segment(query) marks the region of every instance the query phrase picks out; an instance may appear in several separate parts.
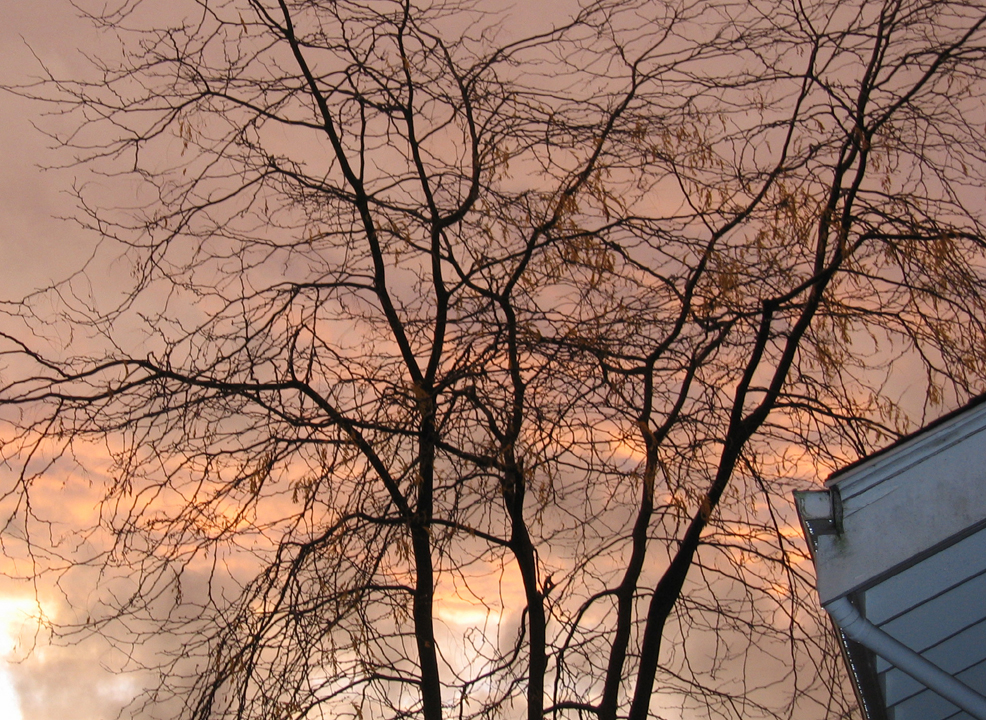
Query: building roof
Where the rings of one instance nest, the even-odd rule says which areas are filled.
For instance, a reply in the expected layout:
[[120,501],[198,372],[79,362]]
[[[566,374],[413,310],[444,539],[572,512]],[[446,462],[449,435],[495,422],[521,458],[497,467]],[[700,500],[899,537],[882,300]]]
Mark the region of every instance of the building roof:
[[[824,607],[847,597],[868,621],[981,694],[986,693],[986,395],[896,443],[831,475],[823,492],[798,494],[798,508],[815,563],[820,601]],[[961,719],[971,717],[871,651],[843,639],[851,674],[869,720],[928,720]]]

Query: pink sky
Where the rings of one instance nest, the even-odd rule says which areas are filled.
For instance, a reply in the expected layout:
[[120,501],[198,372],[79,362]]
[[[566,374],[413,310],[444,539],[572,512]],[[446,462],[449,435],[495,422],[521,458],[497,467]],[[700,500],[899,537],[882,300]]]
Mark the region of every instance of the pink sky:
[[[5,94],[0,97],[0,219],[0,270],[3,274],[2,298],[13,298],[69,273],[86,255],[91,242],[70,223],[56,219],[72,212],[71,198],[64,192],[71,184],[74,173],[66,171],[42,172],[38,166],[54,159],[46,149],[48,142],[32,125],[42,108],[25,100]],[[58,718],[93,720],[112,716],[133,691],[133,679],[108,672],[101,665],[109,659],[106,648],[95,642],[69,648],[47,647],[42,633],[34,654],[25,654],[37,626],[27,616],[38,613],[30,586],[3,578],[0,584],[0,716],[6,720],[46,720]],[[24,82],[39,69],[31,49],[58,69],[67,70],[79,61],[79,48],[92,41],[91,33],[76,20],[69,2],[27,3],[5,3],[0,32],[0,75],[4,83]],[[44,611],[56,619],[68,617],[56,594],[45,592],[41,598]],[[89,505],[79,494],[61,492],[56,501]]]
[[[65,603],[62,594],[42,584],[38,604],[28,584],[0,577],[0,720],[93,720],[114,717],[119,709],[136,694],[146,677],[114,673],[122,658],[98,638],[65,647],[50,646],[29,617],[40,610],[56,621],[70,621],[76,611]],[[0,269],[4,276],[0,299],[16,299],[38,287],[66,277],[87,259],[95,239],[58,216],[72,216],[75,204],[68,192],[74,180],[87,178],[81,169],[42,171],[38,166],[63,161],[47,149],[49,141],[31,125],[45,108],[38,104],[7,94],[0,96],[0,161],[4,171],[0,176]],[[23,84],[40,71],[36,54],[58,72],[66,75],[83,66],[82,50],[100,55],[100,42],[111,42],[111,37],[98,35],[79,19],[68,0],[39,3],[7,0],[0,26],[0,83]],[[52,478],[46,500],[70,516],[90,512],[96,499],[84,484]],[[528,33],[535,29],[540,6],[558,14],[559,2],[543,0],[520,4],[511,17],[517,27]],[[464,604],[448,603],[446,620],[454,625],[457,612],[465,622],[483,622]]]
[[[75,204],[70,194],[73,181],[86,178],[84,169],[42,170],[40,166],[50,165],[66,159],[50,151],[51,142],[31,124],[39,122],[47,127],[58,127],[58,119],[40,116],[48,107],[9,94],[0,95],[0,271],[4,275],[0,299],[17,299],[33,290],[66,277],[86,261],[95,239],[62,218],[74,215]],[[0,720],[102,720],[113,717],[138,691],[145,678],[114,672],[122,659],[98,638],[66,647],[49,644],[32,618],[42,611],[54,622],[70,621],[78,610],[68,607],[60,593],[47,586],[40,586],[39,605],[29,584],[0,576]],[[80,19],[68,0],[57,0],[52,3],[6,2],[0,24],[0,84],[28,83],[41,72],[38,57],[56,73],[69,76],[86,66],[83,52],[99,55],[101,43],[112,43],[112,37],[99,35]],[[70,514],[87,513],[97,500],[77,479],[53,480],[45,499]],[[540,19],[539,3],[521,3],[510,18],[524,32],[530,32]],[[452,603],[444,610],[454,624],[464,608]],[[557,14],[564,5],[546,1],[540,6]],[[9,559],[2,560],[7,574],[11,568]],[[105,44],[102,51],[112,52],[113,46]]]

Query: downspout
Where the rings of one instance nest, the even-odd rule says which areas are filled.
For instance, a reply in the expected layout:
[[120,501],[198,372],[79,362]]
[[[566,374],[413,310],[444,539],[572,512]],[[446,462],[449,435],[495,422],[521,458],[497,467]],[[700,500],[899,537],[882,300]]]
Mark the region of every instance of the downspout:
[[828,603],[824,606],[837,625],[847,637],[871,650],[933,691],[979,720],[986,720],[986,698],[877,627],[863,617],[845,596]]

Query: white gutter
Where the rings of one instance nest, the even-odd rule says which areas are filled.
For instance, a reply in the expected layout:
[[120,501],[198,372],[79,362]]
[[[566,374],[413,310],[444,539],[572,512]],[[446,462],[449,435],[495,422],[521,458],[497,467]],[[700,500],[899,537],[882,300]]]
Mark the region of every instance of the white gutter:
[[877,627],[863,617],[845,596],[827,603],[824,607],[846,636],[871,650],[926,686],[979,720],[986,720],[986,698]]

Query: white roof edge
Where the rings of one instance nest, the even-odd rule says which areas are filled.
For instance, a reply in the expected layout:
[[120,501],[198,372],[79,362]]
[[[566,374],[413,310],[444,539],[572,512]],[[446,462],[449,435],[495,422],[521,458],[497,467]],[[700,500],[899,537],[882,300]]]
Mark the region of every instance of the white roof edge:
[[855,496],[867,490],[944,450],[980,432],[986,431],[986,403],[979,403],[972,407],[959,410],[955,415],[939,425],[931,427],[911,438],[905,439],[899,447],[892,447],[874,457],[864,460],[845,471],[829,478],[825,483],[826,488],[837,486],[843,498]]

